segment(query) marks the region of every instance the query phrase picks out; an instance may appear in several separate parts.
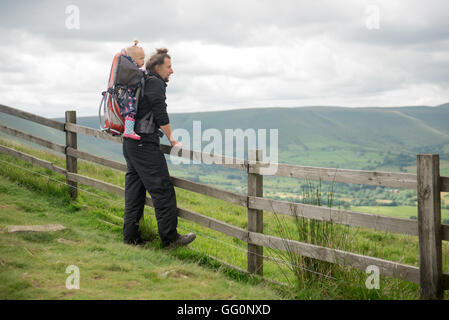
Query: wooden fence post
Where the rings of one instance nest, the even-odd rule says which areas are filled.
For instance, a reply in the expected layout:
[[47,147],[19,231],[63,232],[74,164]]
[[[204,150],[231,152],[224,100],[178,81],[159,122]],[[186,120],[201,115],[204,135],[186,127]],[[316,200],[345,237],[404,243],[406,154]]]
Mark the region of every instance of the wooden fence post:
[[[77,158],[67,155],[66,151],[66,166],[67,172],[73,173],[77,173]],[[66,131],[66,148],[70,147],[77,150],[77,133]],[[70,180],[67,176],[67,183],[70,188],[70,192],[72,199],[76,200],[78,195],[77,189],[78,183]],[[76,111],[65,111],[65,123],[71,123],[76,124]]]
[[[248,263],[248,272],[251,273],[263,276],[263,246],[259,246],[248,243],[248,255],[247,259]],[[247,208],[248,216],[248,231],[263,233],[263,211],[261,210]],[[248,188],[247,195],[250,196],[263,197],[263,175],[251,173],[248,172]],[[248,150],[248,166],[251,166],[250,161],[262,161],[262,150]]]
[[418,207],[418,222],[419,242],[420,264],[420,293],[421,299],[443,299],[442,258],[441,221],[440,177],[439,172],[439,154],[417,154],[417,185]]

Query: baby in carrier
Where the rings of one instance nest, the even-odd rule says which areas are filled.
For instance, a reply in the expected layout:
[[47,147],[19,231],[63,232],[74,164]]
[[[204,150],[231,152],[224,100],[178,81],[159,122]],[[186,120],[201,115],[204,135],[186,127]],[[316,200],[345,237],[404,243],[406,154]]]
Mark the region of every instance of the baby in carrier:
[[[135,133],[134,129],[135,123],[135,117],[137,112],[136,107],[136,96],[137,86],[134,87],[128,87],[128,95],[124,95],[120,103],[124,108],[123,116],[125,117],[124,130],[123,137],[139,140],[142,138]],[[124,57],[135,64],[140,69],[144,64],[145,53],[142,47],[137,46],[138,42],[139,41],[135,40],[134,45],[129,47],[125,50],[122,50],[122,54],[124,54]]]

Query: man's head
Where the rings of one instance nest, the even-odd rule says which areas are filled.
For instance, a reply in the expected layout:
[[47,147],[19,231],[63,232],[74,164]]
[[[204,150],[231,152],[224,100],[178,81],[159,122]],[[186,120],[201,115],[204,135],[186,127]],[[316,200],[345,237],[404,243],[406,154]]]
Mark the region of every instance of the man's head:
[[168,49],[164,48],[161,48],[156,50],[156,51],[149,59],[146,64],[146,68],[148,72],[157,73],[165,82],[169,82],[169,78],[173,71],[171,64],[171,58],[168,54]]

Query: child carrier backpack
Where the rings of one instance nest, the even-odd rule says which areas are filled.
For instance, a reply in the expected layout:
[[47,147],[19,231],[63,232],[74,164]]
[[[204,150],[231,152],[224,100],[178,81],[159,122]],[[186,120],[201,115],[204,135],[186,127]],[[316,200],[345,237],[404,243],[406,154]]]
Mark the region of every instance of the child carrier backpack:
[[124,116],[126,108],[121,101],[127,101],[130,94],[129,88],[137,89],[131,91],[135,96],[135,106],[137,111],[139,99],[143,97],[145,82],[145,75],[143,71],[138,68],[136,64],[131,61],[127,55],[125,48],[114,56],[109,77],[108,86],[107,90],[102,92],[102,99],[99,108],[99,112],[100,130],[108,133],[114,136],[121,135],[124,131]]

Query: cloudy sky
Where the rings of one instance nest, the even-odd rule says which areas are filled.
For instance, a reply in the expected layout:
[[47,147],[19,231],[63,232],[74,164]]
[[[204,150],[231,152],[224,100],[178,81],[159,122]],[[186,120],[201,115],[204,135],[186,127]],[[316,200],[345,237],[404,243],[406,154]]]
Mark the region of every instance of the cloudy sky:
[[122,48],[131,45],[133,39],[138,38],[148,57],[157,47],[168,47],[174,70],[167,90],[168,112],[182,112],[228,110],[240,108],[311,106],[317,105],[359,107],[376,106],[437,105],[449,102],[449,4],[446,0],[416,0],[390,1],[386,0],[294,1],[283,0],[199,1],[21,1],[1,1],[0,28],[0,103],[49,117],[64,117],[64,110],[76,110],[79,116],[97,115],[101,91],[105,89],[113,55]]

